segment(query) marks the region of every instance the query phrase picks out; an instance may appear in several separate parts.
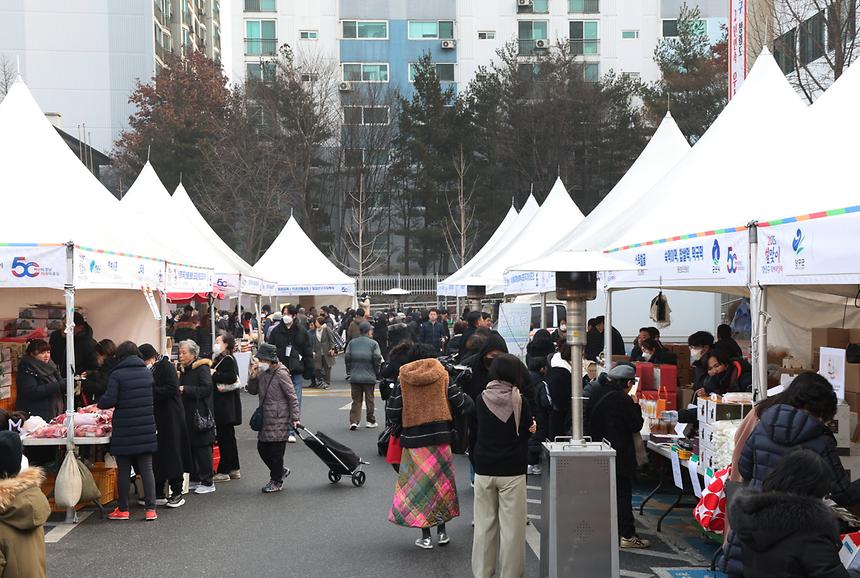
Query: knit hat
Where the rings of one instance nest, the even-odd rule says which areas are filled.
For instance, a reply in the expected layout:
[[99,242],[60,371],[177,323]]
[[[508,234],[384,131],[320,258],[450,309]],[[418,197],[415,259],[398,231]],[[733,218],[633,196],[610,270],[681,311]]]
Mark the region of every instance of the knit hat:
[[373,328],[370,322],[365,321],[361,323],[359,327],[361,335],[367,335]]
[[278,361],[277,349],[274,345],[267,343],[262,343],[259,347],[256,356],[258,359],[268,361]]
[[271,315],[273,321],[280,321],[284,318],[283,317],[282,313],[278,312],[277,312]]
[[20,471],[22,460],[22,444],[19,436],[16,432],[8,431],[0,431],[0,478],[16,477]]
[[631,364],[619,364],[608,372],[608,377],[614,381],[625,382],[635,379],[636,375],[636,370]]

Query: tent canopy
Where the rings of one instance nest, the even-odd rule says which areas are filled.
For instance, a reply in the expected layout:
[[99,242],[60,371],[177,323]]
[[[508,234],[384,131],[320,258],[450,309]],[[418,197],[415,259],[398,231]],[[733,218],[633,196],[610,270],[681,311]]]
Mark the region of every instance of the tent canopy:
[[355,295],[355,280],[342,272],[320,251],[299,225],[295,218],[291,215],[285,226],[269,248],[254,266],[265,278],[276,281],[278,285],[277,290],[278,295]]

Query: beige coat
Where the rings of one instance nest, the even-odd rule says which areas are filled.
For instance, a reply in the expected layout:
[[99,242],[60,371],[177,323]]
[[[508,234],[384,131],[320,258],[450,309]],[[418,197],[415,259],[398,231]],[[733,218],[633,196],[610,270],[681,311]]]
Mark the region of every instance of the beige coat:
[[41,490],[40,485],[44,478],[41,468],[28,468],[15,477],[0,479],[0,575],[4,578],[44,578],[46,574],[46,551],[44,537],[44,525],[50,514],[50,507],[47,499]]

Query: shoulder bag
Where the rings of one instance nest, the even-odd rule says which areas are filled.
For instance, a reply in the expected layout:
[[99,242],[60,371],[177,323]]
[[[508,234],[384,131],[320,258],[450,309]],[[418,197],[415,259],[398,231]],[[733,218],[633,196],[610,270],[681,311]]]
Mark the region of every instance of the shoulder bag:
[[234,360],[236,367],[237,377],[235,382],[231,384],[216,384],[217,391],[221,393],[225,393],[237,390],[242,387],[238,374],[238,364],[235,359],[232,355],[224,357],[215,365],[213,369],[217,369],[220,364],[228,357]]
[[207,412],[205,416],[199,411],[199,408],[195,408],[193,416],[193,424],[196,431],[201,432],[207,432],[215,429],[216,426],[214,418],[211,413]]
[[263,407],[265,402],[266,397],[272,385],[271,381],[267,387],[266,393],[261,400],[260,403],[253,413],[249,421],[249,427],[254,431],[258,432],[262,430],[264,421]]

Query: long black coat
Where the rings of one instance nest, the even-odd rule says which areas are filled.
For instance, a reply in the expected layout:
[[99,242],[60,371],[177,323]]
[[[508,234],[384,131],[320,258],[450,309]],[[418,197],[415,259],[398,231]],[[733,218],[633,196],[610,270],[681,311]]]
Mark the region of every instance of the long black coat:
[[213,361],[206,359],[197,359],[191,365],[183,368],[180,378],[180,384],[183,388],[182,394],[186,425],[188,431],[191,447],[194,448],[210,446],[214,444],[216,437],[215,429],[202,432],[195,430],[195,409],[203,417],[214,415],[213,398],[214,387],[210,369]]
[[178,375],[173,365],[167,357],[163,357],[152,367],[154,408],[157,431],[158,450],[153,459],[153,468],[156,480],[168,480],[181,477],[183,473],[190,470],[192,461],[190,449],[190,444],[183,406],[180,396]]
[[[84,323],[80,332],[75,334],[74,339],[75,358],[74,365],[75,374],[79,374],[85,371],[98,370],[98,363],[95,348],[97,343],[93,337],[93,330],[89,324]],[[56,330],[49,336],[49,344],[51,352],[51,358],[57,366],[62,376],[66,373],[66,339],[64,330]]]
[[[824,504],[822,500],[811,497],[778,492],[759,493],[743,488],[733,499],[728,512],[731,528],[743,546],[742,566],[737,566],[746,578],[807,578],[812,577],[847,578],[851,575],[841,564],[839,556],[840,543],[838,525],[834,512]],[[733,571],[729,576],[741,576]]]
[[27,355],[20,362],[17,375],[17,391],[16,410],[26,411],[31,415],[42,417],[46,421],[51,421],[63,408],[63,395],[67,385],[61,378],[59,372],[52,376],[43,375],[37,372],[31,364]]
[[640,407],[622,388],[613,382],[602,383],[594,380],[583,394],[587,398],[584,409],[585,434],[595,440],[607,439],[616,451],[616,474],[634,479],[637,466],[633,435],[638,433],[644,424]]
[[[308,338],[307,332],[294,322],[289,328],[283,322],[273,329],[268,341],[277,348],[277,354],[280,362],[289,369],[291,375],[303,375],[307,373],[312,375],[313,369],[313,350]],[[287,347],[291,348],[287,355]]]
[[217,390],[217,385],[232,385],[238,380],[238,367],[235,358],[231,355],[219,355],[214,361],[213,367],[215,370],[212,379],[216,387],[213,400],[215,421],[217,425],[230,425],[234,426],[242,424],[242,409],[239,389],[222,393]]
[[156,428],[153,405],[153,377],[143,360],[135,355],[124,359],[118,363],[110,375],[107,389],[98,401],[98,407],[104,409],[114,407],[110,451],[115,455],[134,455],[154,453],[157,449]]

